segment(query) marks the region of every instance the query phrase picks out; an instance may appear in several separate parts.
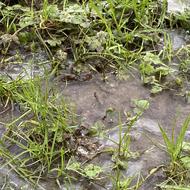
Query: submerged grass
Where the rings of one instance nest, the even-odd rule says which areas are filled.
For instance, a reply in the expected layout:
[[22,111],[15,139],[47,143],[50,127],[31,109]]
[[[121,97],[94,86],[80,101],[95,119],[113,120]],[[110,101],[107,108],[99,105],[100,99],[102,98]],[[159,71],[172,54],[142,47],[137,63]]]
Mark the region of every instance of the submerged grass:
[[[21,177],[25,179],[26,178],[34,184],[37,184],[44,174],[48,177],[53,172],[57,171],[57,174],[53,177],[57,178],[61,175],[67,175],[65,172],[65,154],[72,154],[72,150],[68,143],[64,139],[66,135],[72,135],[76,123],[74,118],[75,114],[75,108],[72,109],[66,97],[64,100],[56,85],[51,84],[49,76],[37,77],[34,79],[28,79],[27,83],[20,83],[14,86],[14,96],[19,104],[19,106],[23,113],[21,116],[9,124],[0,122],[9,129],[0,141],[2,147],[1,150],[1,156],[7,161],[0,167],[2,168],[8,165]],[[14,147],[19,147],[23,150],[18,155],[14,156],[6,146],[7,141]],[[52,163],[57,163],[57,168],[55,165],[52,169]],[[25,119],[27,115],[31,119]],[[60,164],[58,160],[61,160]]]

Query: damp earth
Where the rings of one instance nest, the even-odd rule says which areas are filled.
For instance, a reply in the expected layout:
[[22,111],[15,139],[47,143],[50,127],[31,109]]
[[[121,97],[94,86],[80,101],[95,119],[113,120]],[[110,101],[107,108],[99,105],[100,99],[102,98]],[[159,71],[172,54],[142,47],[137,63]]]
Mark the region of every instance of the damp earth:
[[[111,152],[118,148],[119,138],[124,136],[129,127],[130,119],[135,118],[138,109],[144,109],[135,103],[142,100],[149,101],[148,105],[141,115],[135,121],[127,134],[130,138],[129,157],[126,162],[127,166],[121,169],[123,174],[127,178],[133,177],[130,187],[135,186],[139,176],[143,179],[146,179],[138,189],[143,190],[161,189],[154,184],[160,184],[168,179],[164,171],[167,167],[170,161],[169,155],[152,144],[145,136],[146,134],[156,144],[164,144],[164,140],[158,124],[162,126],[168,136],[171,137],[173,123],[180,105],[180,112],[176,124],[175,133],[179,134],[185,119],[189,113],[190,105],[187,101],[186,92],[190,90],[188,85],[185,82],[182,89],[177,87],[171,82],[172,89],[164,90],[155,94],[150,93],[151,86],[143,83],[141,79],[141,74],[132,70],[128,73],[119,74],[114,72],[107,72],[105,78],[103,73],[86,70],[82,72],[80,76],[76,75],[71,72],[72,68],[68,67],[66,72],[51,77],[51,83],[54,84],[59,81],[58,87],[62,94],[63,99],[69,98],[70,105],[76,109],[75,112],[80,119],[80,123],[75,131],[75,137],[68,136],[66,139],[76,152],[75,156],[79,163],[98,165],[101,168],[105,168],[104,172],[98,176],[101,180],[84,179],[75,173],[70,174],[79,179],[77,182],[73,180],[72,187],[68,185],[68,189],[74,188],[77,189],[112,190],[114,186],[104,173],[115,175],[117,168],[109,167],[118,160]],[[51,66],[45,51],[41,51],[38,53],[25,53],[21,54],[21,59],[28,63],[24,65],[16,64],[9,65],[2,69],[1,73],[3,77],[10,78],[14,81],[19,77],[26,78],[34,77],[38,75],[42,76]],[[9,182],[13,189],[33,189],[27,182],[19,178],[15,172],[11,171],[9,167],[5,166],[0,171],[0,187]],[[0,121],[4,123],[9,123],[20,117],[22,113],[17,103],[16,107],[9,102],[8,104],[1,104],[0,111]],[[190,36],[188,32],[183,29],[175,29],[171,31],[166,30],[172,41],[172,50],[176,52],[190,40]],[[39,181],[42,189],[57,189],[57,184],[52,180],[44,180]],[[169,0],[169,11],[179,11],[179,2],[174,0]],[[164,47],[164,36],[161,36],[159,43],[154,47],[161,51]],[[0,125],[0,138],[7,132],[6,126]],[[189,142],[190,138],[190,129],[188,126],[184,140]],[[20,147],[9,148],[14,155],[19,153]],[[181,9],[187,8],[188,4],[185,2],[180,3]],[[59,185],[61,190],[66,190],[64,183]],[[171,59],[178,64],[178,60],[175,56]],[[24,119],[29,120],[33,115],[27,115]],[[0,158],[0,165],[4,165],[4,160]],[[94,63],[95,68],[99,68],[98,63]],[[68,59],[67,63],[72,62],[72,59]],[[45,66],[38,63],[45,62]],[[122,123],[121,131],[119,131],[119,127]],[[42,89],[45,91],[45,84]],[[155,172],[151,173],[155,168]]]

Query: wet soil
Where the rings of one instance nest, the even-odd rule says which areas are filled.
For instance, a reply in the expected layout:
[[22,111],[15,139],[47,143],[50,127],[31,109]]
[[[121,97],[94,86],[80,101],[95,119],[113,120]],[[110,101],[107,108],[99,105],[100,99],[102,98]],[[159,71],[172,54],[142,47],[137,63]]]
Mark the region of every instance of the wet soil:
[[[151,96],[149,88],[145,87],[137,73],[135,77],[129,76],[128,81],[121,81],[111,74],[108,78],[106,82],[103,79],[99,74],[94,75],[90,81],[82,82],[69,82],[65,91],[66,82],[60,82],[59,86],[60,90],[64,90],[63,97],[68,97],[73,105],[77,102],[77,108],[76,113],[84,117],[88,126],[93,126],[98,121],[102,121],[107,129],[110,129],[119,125],[119,118],[118,114],[120,111],[122,123],[126,123],[127,119],[124,112],[131,112],[133,117],[133,105],[131,105],[131,99],[144,100],[150,99],[149,109],[145,110],[143,114],[134,124],[129,133],[131,140],[130,149],[131,153],[137,152],[141,155],[138,158],[134,157],[127,160],[128,164],[128,168],[122,172],[127,176],[125,177],[131,177],[136,171],[136,176],[133,181],[134,186],[137,179],[139,170],[141,174],[145,179],[151,170],[160,166],[160,169],[146,181],[139,189],[152,189],[157,184],[161,183],[165,178],[164,174],[161,171],[166,168],[169,157],[162,151],[155,147],[142,135],[138,131],[142,132],[151,138],[155,143],[163,143],[163,139],[158,126],[157,123],[160,123],[169,136],[171,135],[171,129],[179,104],[181,108],[176,127],[176,131],[180,132],[181,127],[183,122],[190,110],[190,105],[185,102],[185,98],[177,96],[171,91],[165,91],[155,95]],[[107,167],[113,164],[111,160],[111,155],[102,154],[91,161],[92,163],[103,167]],[[110,141],[105,139],[100,142],[99,150],[116,148],[116,145]],[[112,184],[108,180],[105,182],[97,182],[98,186],[92,189],[112,189]],[[113,140],[118,141],[119,133],[119,129],[114,129],[116,130],[107,131],[106,136]],[[80,157],[87,158],[91,157],[91,150],[87,149],[86,146],[81,146],[80,153]],[[0,115],[2,122],[9,122],[9,116],[10,112],[6,111]],[[105,111],[112,107],[116,114],[105,118],[106,112]],[[79,183],[83,187],[89,187],[85,189],[90,189],[89,183],[83,181]],[[122,133],[124,134],[127,129],[127,125],[122,127]],[[18,114],[18,110],[14,110],[14,118]],[[2,134],[6,129],[1,127]],[[46,187],[47,187],[47,183],[41,183]],[[4,173],[5,169],[0,172]],[[189,140],[188,135],[186,140]],[[107,172],[114,172],[114,170],[110,171]],[[16,177],[11,180],[16,180]],[[150,149],[151,151],[145,152]],[[189,132],[190,128],[187,129]]]
[[[65,95],[69,95],[70,100],[77,100],[77,113],[85,117],[89,124],[89,125],[93,126],[96,121],[102,120],[108,130],[118,125],[119,118],[117,114],[113,117],[109,117],[103,120],[107,109],[112,108],[118,113],[121,113],[122,122],[126,122],[126,117],[123,113],[124,111],[133,113],[133,108],[130,103],[131,99],[144,100],[150,99],[149,109],[146,110],[137,122],[135,122],[130,132],[131,142],[130,151],[134,152],[138,152],[143,155],[140,158],[129,161],[129,167],[125,172],[128,177],[141,169],[141,175],[145,178],[150,170],[163,164],[169,159],[165,153],[156,148],[145,154],[142,153],[149,149],[153,146],[146,138],[138,133],[138,131],[142,132],[151,138],[156,143],[163,143],[163,139],[157,124],[159,122],[170,137],[173,122],[179,105],[181,105],[181,109],[176,127],[176,131],[180,132],[181,127],[184,120],[188,114],[190,109],[190,105],[186,103],[184,97],[175,96],[172,92],[166,91],[156,95],[151,96],[147,87],[146,89],[137,75],[134,79],[131,75],[128,81],[121,81],[111,75],[106,82],[94,75],[93,80],[83,83],[76,82],[68,84]],[[155,181],[159,182],[163,175],[159,172],[158,177],[152,177],[148,180],[145,183],[140,189],[152,189],[155,184]],[[110,139],[118,141],[119,135],[119,130],[114,130],[107,134]],[[101,148],[113,148],[115,144],[108,140],[105,143],[104,140]],[[101,162],[103,167],[108,166],[109,162],[103,158],[96,163]],[[65,84],[60,84],[60,89],[63,89]],[[128,128],[123,128],[123,134],[127,129]]]
[[186,7],[188,10],[189,6],[189,1],[187,0],[168,0],[168,11],[177,12],[183,12],[183,11]]
[[[140,171],[140,175],[145,179],[155,167],[159,169],[145,181],[138,189],[143,190],[159,189],[156,185],[167,179],[163,172],[169,164],[169,158],[167,154],[159,149],[153,146],[150,141],[138,132],[143,133],[150,137],[156,144],[160,143],[163,144],[163,138],[158,126],[158,122],[164,129],[169,137],[171,134],[172,125],[180,104],[180,111],[176,126],[176,133],[179,134],[184,120],[190,111],[190,104],[186,103],[185,96],[178,96],[189,87],[184,86],[183,90],[178,89],[174,90],[166,90],[154,95],[150,94],[150,87],[144,85],[140,78],[139,73],[133,73],[134,76],[127,74],[128,81],[120,80],[114,75],[108,74],[105,82],[101,74],[93,74],[88,72],[79,78],[72,74],[64,74],[59,76],[59,88],[63,93],[64,98],[68,97],[74,107],[77,101],[76,113],[84,118],[84,122],[86,126],[94,126],[97,121],[102,122],[105,126],[106,133],[104,135],[117,142],[119,138],[119,129],[112,129],[119,125],[119,112],[121,116],[122,123],[127,123],[127,118],[124,112],[128,113],[131,112],[132,116],[136,116],[133,111],[134,107],[131,103],[131,99],[144,100],[150,100],[149,108],[145,110],[143,114],[133,125],[129,132],[131,140],[130,147],[130,153],[138,152],[139,157],[134,156],[126,160],[128,164],[128,168],[122,171],[126,177],[130,177],[136,172],[135,177],[130,185],[135,185]],[[26,66],[15,64],[10,65],[2,71],[3,76],[11,75],[14,80],[26,69],[33,77],[40,72],[43,74],[42,67],[38,63],[47,58],[43,51],[37,57],[36,62],[26,61],[32,63]],[[114,185],[106,178],[100,181],[83,180],[73,183],[76,189],[87,189],[102,190],[100,189],[112,190]],[[0,186],[6,183],[7,177],[14,189],[21,189],[21,181],[14,172],[10,172],[8,167],[0,170]],[[11,111],[13,105],[9,105],[4,109],[4,105],[0,105],[0,122],[9,123],[20,116],[20,112],[16,107]],[[187,40],[186,33],[178,31],[170,34],[173,41],[173,50],[177,51]],[[104,168],[114,164],[109,153],[104,153],[95,157],[91,162]],[[92,147],[87,147],[84,141],[78,151],[81,162],[90,157],[94,154],[90,154],[94,151]],[[98,146],[95,148],[99,151],[107,149],[113,149],[117,148],[113,142],[107,139],[98,140]],[[44,189],[57,189],[55,183],[50,181],[40,182]],[[33,59],[34,54],[27,54],[22,57],[23,60]],[[106,116],[106,111],[111,108],[114,110],[114,114],[110,116]],[[186,134],[185,141],[190,141],[190,125]],[[0,138],[7,129],[0,124]],[[128,124],[122,126],[122,136],[127,130]],[[108,169],[105,171],[114,175],[115,169]],[[65,189],[64,183],[61,183],[61,189]],[[25,189],[29,184],[23,182]],[[0,160],[0,164],[2,164],[3,160]],[[55,78],[53,82],[58,80]],[[23,74],[22,77],[27,76]],[[68,80],[66,88],[66,82]]]
[[[77,80],[76,76],[72,75],[75,80],[70,80],[70,74],[66,76],[66,74],[59,76],[59,87],[60,91],[63,91],[63,98],[69,97],[70,101],[74,107],[77,102],[76,113],[84,118],[84,125],[89,127],[94,125],[98,121],[104,124],[106,132],[103,134],[117,143],[119,138],[119,129],[112,129],[119,125],[119,112],[121,115],[121,119],[122,123],[127,123],[127,118],[124,112],[127,113],[131,112],[131,117],[135,116],[134,111],[133,113],[134,106],[131,102],[132,99],[143,100],[150,100],[149,107],[137,121],[133,125],[129,133],[131,139],[130,148],[130,152],[133,153],[138,152],[139,157],[134,156],[126,160],[128,164],[127,169],[121,170],[126,177],[130,177],[135,173],[136,173],[131,185],[135,185],[140,171],[141,180],[149,175],[149,172],[155,168],[159,169],[145,181],[138,189],[143,190],[159,189],[156,185],[166,180],[166,177],[162,171],[166,169],[169,164],[169,158],[167,154],[159,149],[153,146],[148,139],[138,132],[143,133],[150,137],[156,144],[160,143],[164,144],[163,139],[158,126],[158,123],[162,125],[168,136],[170,136],[173,122],[179,106],[181,106],[180,113],[177,121],[176,130],[179,135],[184,120],[190,111],[190,105],[185,101],[185,97],[176,95],[182,92],[180,89],[163,91],[154,95],[150,94],[150,87],[143,84],[139,73],[126,74],[128,80],[119,80],[114,74],[107,74],[106,82],[103,78],[101,74],[90,74],[90,78],[88,73],[82,77],[87,78],[87,80]],[[83,138],[78,149],[78,157],[79,161],[83,162],[91,157],[95,153],[94,148],[99,151],[107,149],[114,149],[118,147],[111,141],[106,139],[90,142],[89,138]],[[82,188],[83,189],[92,189],[97,190],[101,189],[112,190],[113,186],[108,178],[100,181],[82,180],[82,179],[77,183],[73,182],[76,189]],[[0,170],[2,185],[6,183],[5,172],[11,185],[14,189],[21,189],[21,179],[18,178],[14,172],[9,172],[9,168],[6,167]],[[1,107],[0,122],[9,123],[11,119],[18,118],[20,114],[19,110],[15,108],[11,112],[12,106],[10,105],[5,109],[2,104]],[[97,156],[89,162],[102,167],[103,168],[113,165],[112,156],[110,153],[105,153]],[[40,183],[44,189],[57,189],[55,182],[44,182],[40,182]],[[23,70],[23,66],[16,75],[9,67],[4,72],[12,73],[13,78],[17,77]],[[113,109],[115,114],[106,117],[106,111],[111,108]],[[106,169],[105,172],[115,175],[115,169]],[[127,131],[128,126],[127,124],[122,127],[122,135]],[[6,130],[4,126],[0,126],[1,136]],[[189,141],[190,137],[189,136],[190,126],[187,130],[186,140]],[[54,78],[53,82],[57,83],[57,78]],[[14,149],[13,153],[16,154],[18,150]],[[24,181],[25,188],[28,186]],[[68,80],[67,87],[66,86],[66,80]],[[62,189],[64,189],[64,184],[62,184]],[[98,146],[93,147],[94,143]],[[35,73],[39,73],[38,69]],[[3,164],[1,159],[0,163]]]

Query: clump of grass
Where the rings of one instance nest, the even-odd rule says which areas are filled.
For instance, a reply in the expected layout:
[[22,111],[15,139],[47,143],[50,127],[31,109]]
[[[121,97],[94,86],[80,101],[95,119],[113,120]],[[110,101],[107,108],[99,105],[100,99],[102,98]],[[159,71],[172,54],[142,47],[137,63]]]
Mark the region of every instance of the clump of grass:
[[1,77],[0,82],[0,99],[1,101],[4,105],[4,107],[8,107],[7,106],[10,101],[13,105],[13,103],[18,103],[19,101],[19,99],[17,95],[17,90],[23,85],[25,84],[23,83],[27,83],[27,80],[23,79],[20,79],[19,75],[15,80],[14,80],[10,78]]
[[[187,181],[189,181],[189,171],[188,171],[190,167],[188,163],[189,163],[190,159],[190,155],[185,155],[183,150],[185,149],[184,138],[186,130],[189,125],[190,119],[190,112],[184,122],[180,133],[177,137],[178,138],[174,139],[175,131],[175,127],[178,115],[179,115],[180,108],[179,108],[172,127],[171,140],[169,138],[164,130],[160,124],[158,124],[161,132],[162,133],[165,144],[165,149],[161,146],[158,145],[151,140],[151,138],[144,134],[140,132],[142,134],[152,142],[155,146],[164,151],[170,156],[170,160],[171,162],[167,170],[168,171],[165,171],[168,176],[168,180],[160,185],[161,187],[165,188],[170,187],[176,189],[182,188],[187,186]],[[165,185],[169,182],[173,183],[176,185],[169,186]]]
[[[70,106],[67,98],[63,99],[62,95],[56,86],[51,84],[50,79],[44,76],[43,78],[38,77],[34,79],[28,79],[28,83],[20,83],[19,88],[16,88],[15,92],[20,108],[24,113],[18,118],[9,124],[1,123],[8,127],[7,133],[3,136],[3,140],[0,140],[1,147],[1,156],[7,161],[0,167],[2,168],[8,164],[20,177],[25,178],[34,184],[38,184],[38,182],[45,174],[47,177],[53,172],[57,171],[57,178],[63,174],[67,176],[65,172],[65,154],[72,154],[73,149],[68,143],[65,136],[69,139],[69,136],[72,136],[73,130],[76,126],[75,117],[75,109]],[[8,141],[13,147],[20,147],[21,151],[15,157],[6,145]],[[51,167],[57,162],[57,166]],[[28,119],[24,119],[27,115]],[[42,82],[44,86],[42,88]]]
[[[47,0],[41,2],[41,10],[37,10],[34,5],[38,2],[33,0],[30,8],[21,5],[5,6],[0,8],[0,13],[8,34],[13,32],[13,36],[17,35],[22,44],[26,45],[41,44],[46,51],[52,61],[53,65],[59,64],[53,59],[57,49],[62,48],[63,44],[69,41],[71,45],[67,48],[72,50],[72,56],[75,62],[72,65],[73,70],[77,76],[82,72],[90,69],[102,72],[105,80],[105,68],[109,66],[119,71],[123,70],[131,74],[130,69],[140,70],[143,75],[143,82],[153,85],[152,94],[163,90],[161,89],[168,89],[167,85],[161,83],[161,76],[167,76],[171,72],[170,65],[159,65],[159,68],[151,63],[146,64],[142,62],[143,58],[147,55],[142,51],[147,48],[154,50],[154,55],[158,55],[154,49],[160,38],[159,35],[163,33],[161,29],[165,26],[166,12],[167,1],[150,1],[146,0],[140,1],[135,0],[115,1],[108,0],[104,2],[98,0],[94,1],[84,1],[71,4],[68,0],[61,3],[54,0],[51,5]],[[92,65],[83,63],[89,59],[93,60],[99,58],[101,67],[96,68]],[[166,57],[171,60],[170,48]],[[160,75],[159,80],[153,76],[159,73]],[[145,65],[149,68],[154,67],[152,71],[148,71]],[[144,77],[151,72],[152,76]],[[63,51],[71,53],[67,49]]]

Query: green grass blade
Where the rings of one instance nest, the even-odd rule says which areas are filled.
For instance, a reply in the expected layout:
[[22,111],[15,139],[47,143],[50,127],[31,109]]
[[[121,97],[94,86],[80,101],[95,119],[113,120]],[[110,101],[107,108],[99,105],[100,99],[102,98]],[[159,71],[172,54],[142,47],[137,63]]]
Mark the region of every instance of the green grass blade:
[[163,129],[160,124],[158,124],[164,139],[168,152],[169,153],[171,154],[169,155],[173,155],[174,151],[174,148],[168,137]]
[[185,134],[186,131],[190,121],[190,113],[189,113],[183,124],[183,125],[179,138],[177,139],[174,155],[174,159],[176,160],[178,156],[179,156],[181,151],[182,151],[182,145]]
[[176,116],[173,123],[172,130],[172,145],[175,146],[174,141],[174,130],[176,123],[179,113],[180,109],[180,106],[179,106]]

